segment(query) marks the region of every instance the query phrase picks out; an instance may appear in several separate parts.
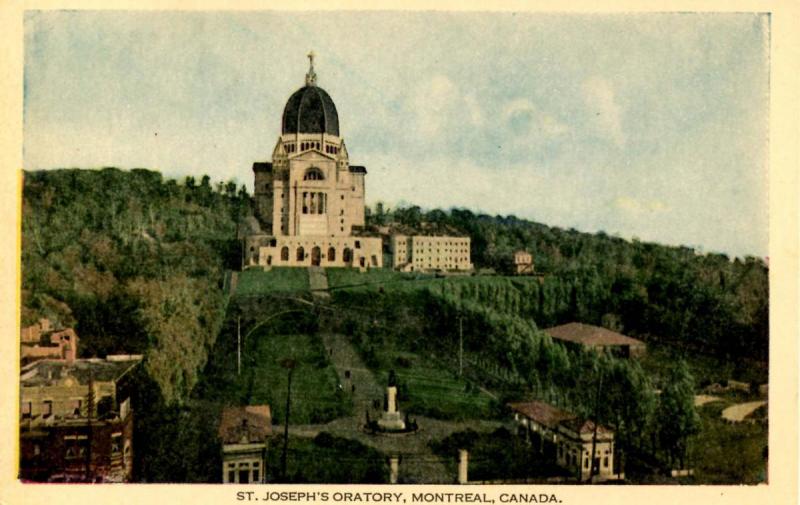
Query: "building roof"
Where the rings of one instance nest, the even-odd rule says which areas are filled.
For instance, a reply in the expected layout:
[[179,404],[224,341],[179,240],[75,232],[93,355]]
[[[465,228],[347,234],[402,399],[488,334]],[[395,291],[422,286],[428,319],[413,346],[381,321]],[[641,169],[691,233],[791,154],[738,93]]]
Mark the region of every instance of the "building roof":
[[24,367],[21,371],[20,384],[24,387],[47,386],[55,385],[59,381],[67,378],[71,378],[81,384],[88,384],[90,379],[96,382],[114,382],[118,380],[141,361],[142,355],[126,355],[122,356],[109,356],[105,359],[93,358],[70,361],[46,359],[34,362]]
[[626,345],[633,346],[646,344],[641,341],[601,327],[575,322],[570,323],[542,330],[555,339],[577,343],[589,346],[605,346]]
[[[595,429],[595,423],[591,420],[574,417],[576,418],[565,420],[560,424],[566,428],[580,435],[593,433]],[[597,431],[598,435],[609,435],[613,434],[613,430],[602,425],[597,425]]]
[[271,413],[269,405],[247,406],[225,407],[222,412],[218,433],[224,444],[257,443],[263,442],[272,433],[271,424]]
[[299,133],[324,133],[339,136],[339,127],[338,114],[334,102],[325,90],[315,85],[308,85],[301,88],[291,95],[285,106],[282,119],[282,134]]
[[272,163],[270,162],[254,162],[253,167],[253,171],[256,172],[272,172]]
[[557,425],[563,421],[573,419],[577,417],[576,415],[546,403],[537,401],[527,402],[509,403],[509,407],[513,410],[536,422],[554,430]]
[[368,172],[364,166],[358,166],[350,165],[348,170],[352,173],[356,173],[365,174]]

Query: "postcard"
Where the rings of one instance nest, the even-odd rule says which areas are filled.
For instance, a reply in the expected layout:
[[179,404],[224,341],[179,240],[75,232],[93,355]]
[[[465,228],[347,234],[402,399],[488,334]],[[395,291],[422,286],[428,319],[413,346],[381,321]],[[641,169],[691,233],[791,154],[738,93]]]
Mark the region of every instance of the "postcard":
[[31,3],[5,7],[16,57],[8,66],[9,124],[19,126],[18,147],[6,165],[8,232],[8,317],[3,363],[7,378],[5,477],[0,497],[4,503],[190,501],[200,503],[578,503],[595,502],[788,503],[797,499],[797,236],[797,64],[786,51],[797,41],[796,8],[786,5],[657,9],[645,6],[542,10],[532,6],[304,6],[257,4],[226,10],[210,5],[141,10]]

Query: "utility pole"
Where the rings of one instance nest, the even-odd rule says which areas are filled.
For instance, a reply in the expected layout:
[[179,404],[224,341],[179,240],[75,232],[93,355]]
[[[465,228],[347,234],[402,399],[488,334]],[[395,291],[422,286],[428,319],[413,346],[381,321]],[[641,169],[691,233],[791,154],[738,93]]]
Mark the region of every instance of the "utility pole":
[[459,313],[459,376],[463,375],[463,317],[461,313]]
[[601,368],[599,377],[595,405],[594,422],[592,442],[592,450],[590,464],[590,474],[589,479],[590,483],[595,474],[596,470],[600,469],[595,467],[595,461],[597,438],[597,434],[599,423],[599,411],[600,395],[602,387],[603,377],[602,370]]
[[285,423],[284,432],[284,443],[282,455],[282,471],[283,479],[286,480],[287,474],[287,462],[288,440],[288,434],[290,411],[291,387],[292,373],[295,366],[295,362],[292,358],[287,358],[281,361],[281,365],[288,370],[287,396],[286,403]]
[[[87,430],[85,462],[85,482],[92,482],[92,451],[93,435],[92,416],[95,409],[95,405],[94,382],[93,373],[90,369],[88,381],[87,406]],[[76,438],[76,449],[80,451],[80,440]]]
[[240,332],[241,327],[240,322],[241,318],[240,315],[237,319],[237,375],[241,375],[241,330]]

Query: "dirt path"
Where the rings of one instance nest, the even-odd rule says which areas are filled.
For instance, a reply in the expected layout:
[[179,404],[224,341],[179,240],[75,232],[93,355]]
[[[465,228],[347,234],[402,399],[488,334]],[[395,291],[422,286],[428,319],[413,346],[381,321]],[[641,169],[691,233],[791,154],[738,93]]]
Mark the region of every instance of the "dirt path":
[[325,425],[300,425],[290,426],[290,435],[312,438],[323,431],[339,437],[354,439],[387,455],[399,455],[401,459],[399,470],[400,483],[453,483],[456,477],[453,465],[448,465],[432,452],[428,444],[433,440],[438,440],[458,431],[470,428],[478,432],[491,432],[502,424],[494,421],[471,420],[460,422],[443,421],[424,417],[416,417],[420,430],[415,434],[399,436],[378,436],[365,433],[362,429],[366,421],[366,411],[374,420],[380,413],[372,408],[376,399],[382,404],[384,389],[376,380],[372,373],[364,364],[357,352],[345,336],[328,334],[322,336],[329,358],[336,369],[345,392],[352,395],[355,416],[337,419]]
[[706,404],[723,400],[720,397],[711,395],[699,394],[701,395],[695,395],[694,400],[694,406],[698,407]]
[[308,268],[310,291],[315,298],[329,299],[330,295],[328,291],[328,284],[327,275],[325,269],[318,266],[313,266]]
[[763,405],[767,403],[766,401],[754,401],[752,402],[747,402],[733,405],[723,410],[721,414],[722,418],[732,422],[743,422],[747,415],[748,415]]

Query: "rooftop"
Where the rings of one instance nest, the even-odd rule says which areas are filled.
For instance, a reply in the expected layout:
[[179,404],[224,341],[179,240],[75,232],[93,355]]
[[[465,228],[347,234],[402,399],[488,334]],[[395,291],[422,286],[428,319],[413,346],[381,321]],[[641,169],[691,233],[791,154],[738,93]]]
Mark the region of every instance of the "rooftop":
[[257,405],[253,406],[247,406],[227,407],[223,409],[220,422],[218,433],[224,444],[261,443],[272,434],[271,423],[271,413],[269,405]]
[[90,377],[96,382],[107,382],[116,381],[137,365],[142,359],[142,355],[119,355],[117,356],[109,356],[105,359],[95,358],[75,360],[71,362],[60,360],[47,359],[34,362],[22,368],[20,382],[22,387],[51,386],[64,379],[71,378],[75,380],[80,384],[88,384]]
[[546,403],[537,401],[529,402],[509,403],[509,407],[513,410],[538,423],[550,428],[554,428],[563,421],[575,419],[577,415]]
[[630,345],[628,346],[645,345],[644,342],[601,327],[575,322],[574,322],[542,330],[555,339],[577,343],[589,346]]

